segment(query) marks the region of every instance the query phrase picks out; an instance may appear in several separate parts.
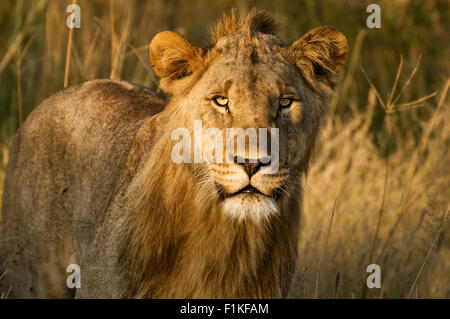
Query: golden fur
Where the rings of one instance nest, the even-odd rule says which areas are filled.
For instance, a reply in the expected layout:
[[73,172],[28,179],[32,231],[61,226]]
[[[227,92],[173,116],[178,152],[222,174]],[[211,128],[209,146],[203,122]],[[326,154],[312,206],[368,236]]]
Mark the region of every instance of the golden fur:
[[[300,173],[306,170],[309,154],[290,172],[290,183],[286,188],[286,196],[280,200],[280,210],[284,213],[264,220],[248,218],[243,221],[223,214],[220,197],[216,193],[213,183],[201,182],[211,178],[207,168],[197,165],[188,169],[158,160],[162,154],[169,154],[171,144],[164,144],[148,162],[141,177],[130,191],[137,205],[137,213],[129,225],[129,236],[122,260],[130,270],[129,296],[155,297],[278,297],[286,295],[294,267],[300,215],[299,197]],[[183,92],[195,81],[220,57],[220,50],[207,51],[194,47],[174,33],[164,32],[155,37],[150,48],[150,56],[156,72],[162,79],[163,89],[175,95]],[[334,86],[335,74],[343,67],[348,50],[345,37],[336,30],[324,27],[313,30],[291,46],[279,48],[302,72],[308,83],[313,85],[321,80],[329,86],[319,91],[320,98],[329,94],[329,88]],[[214,28],[212,38],[215,46],[225,37],[241,33],[240,37],[252,41],[258,32],[272,35],[276,34],[277,24],[271,15],[262,11],[254,11],[245,19],[240,19],[234,10],[231,15],[223,17]],[[173,83],[172,79],[179,80],[179,74],[170,68],[187,57],[187,72],[193,77],[185,82]],[[233,169],[235,165],[213,164],[211,169],[215,180],[220,183],[220,168],[225,166],[225,170]],[[164,254],[165,250],[182,251],[182,257]],[[166,216],[166,223],[151,220],[157,216]],[[141,247],[155,242],[155,247],[142,251]],[[179,234],[176,238],[166,237],[167,232]],[[174,127],[188,124],[182,118]],[[167,44],[170,53],[161,52],[162,47]],[[317,77],[314,68],[324,68]],[[161,65],[169,66],[163,70],[159,69]],[[313,143],[306,147],[309,153]],[[155,232],[155,224],[161,227]],[[161,267],[154,269],[155,263]],[[193,176],[197,182],[192,183]]]
[[[33,276],[41,271],[61,270],[61,266],[48,266],[48,261],[22,254],[18,245],[39,239],[52,226],[53,237],[45,240],[37,249],[44,251],[61,265],[75,262],[82,265],[82,288],[76,291],[76,297],[176,298],[277,298],[286,296],[295,267],[300,226],[302,175],[306,171],[316,136],[339,71],[343,68],[348,51],[345,35],[329,27],[316,28],[289,46],[276,37],[277,24],[271,14],[255,10],[242,19],[236,11],[221,19],[213,30],[211,48],[195,47],[178,34],[166,31],[155,36],[150,45],[150,58],[155,72],[161,79],[160,86],[171,98],[167,101],[151,92],[121,82],[93,81],[65,91],[43,103],[27,121],[14,144],[7,175],[4,198],[6,237],[11,236],[28,220],[34,223],[33,206],[25,201],[19,202],[13,197],[26,198],[19,193],[35,192],[34,199],[49,198],[39,205],[37,229],[29,229],[18,243],[7,245],[4,254],[15,259],[10,265],[10,276],[7,280],[14,296],[69,297],[73,294],[64,287],[65,276],[37,283]],[[200,162],[176,164],[170,159],[174,142],[170,135],[176,128],[186,128],[193,133],[193,120],[202,120],[204,128],[268,128],[271,135],[274,128],[279,128],[280,166],[277,174],[265,174],[260,170],[249,176],[241,164]],[[23,174],[55,181],[52,187],[36,190],[23,181]],[[55,241],[66,243],[70,248],[64,257],[53,255]],[[38,143],[46,144],[43,149],[32,153],[34,166],[20,160]],[[261,156],[246,148],[234,150],[233,156],[249,158]],[[226,109],[212,103],[215,95],[227,96],[230,102]],[[281,109],[278,100],[287,95],[293,99],[290,109]],[[260,193],[249,195],[235,193],[248,184]],[[34,128],[45,124],[52,132],[44,137]],[[202,151],[213,142],[206,138]],[[57,113],[54,123],[47,117]],[[19,272],[31,273],[21,279]],[[53,166],[46,166],[50,157]],[[57,217],[66,212],[67,218]]]

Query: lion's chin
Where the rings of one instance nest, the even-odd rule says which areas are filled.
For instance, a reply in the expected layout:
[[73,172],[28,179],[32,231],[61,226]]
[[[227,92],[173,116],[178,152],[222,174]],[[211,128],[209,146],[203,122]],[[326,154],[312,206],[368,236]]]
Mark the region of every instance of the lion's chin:
[[234,219],[237,219],[241,221],[248,219],[258,222],[268,219],[279,212],[279,207],[276,200],[272,197],[265,196],[260,194],[238,194],[223,200],[223,212]]

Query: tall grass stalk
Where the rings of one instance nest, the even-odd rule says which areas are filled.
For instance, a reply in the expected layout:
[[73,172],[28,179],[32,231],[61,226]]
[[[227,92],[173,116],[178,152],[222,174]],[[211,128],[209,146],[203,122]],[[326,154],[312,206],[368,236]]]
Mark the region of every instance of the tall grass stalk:
[[422,157],[435,124],[438,116],[442,108],[447,97],[448,89],[450,85],[450,76],[447,80],[442,92],[438,103],[436,108],[433,113],[432,117],[428,124],[417,148],[412,158],[409,162],[409,166],[407,171],[407,175],[410,179],[410,181],[407,185],[405,189],[402,193],[401,200],[401,205],[399,209],[400,214],[390,230],[381,250],[380,254],[380,258],[383,257],[392,238],[395,231],[403,218],[408,211],[407,209],[408,203],[406,198],[408,198],[413,184],[414,178],[418,170],[420,161]]
[[116,41],[116,37],[114,25],[115,17],[114,0],[110,0],[110,25],[111,57],[111,69],[110,78],[113,79],[117,79],[117,62]]
[[[65,65],[64,80],[64,88],[67,88],[69,84],[70,63],[71,59],[72,47],[73,37],[74,27],[70,28],[69,29],[66,57]],[[76,4],[78,0],[73,0],[71,4]]]
[[329,236],[331,231],[331,228],[335,212],[336,206],[336,200],[335,200],[333,205],[332,212],[326,237],[323,246],[321,255],[317,266],[316,273],[315,292],[314,298],[318,300],[318,295],[319,277],[319,273],[325,254]]
[[432,251],[434,248],[441,234],[447,225],[448,221],[447,214],[448,216],[448,209],[442,223],[431,245],[423,262],[411,287],[407,298],[409,299],[411,296],[413,292],[414,288],[416,288],[416,298],[418,294],[417,291],[418,289],[416,285],[420,277],[425,266],[431,255]]

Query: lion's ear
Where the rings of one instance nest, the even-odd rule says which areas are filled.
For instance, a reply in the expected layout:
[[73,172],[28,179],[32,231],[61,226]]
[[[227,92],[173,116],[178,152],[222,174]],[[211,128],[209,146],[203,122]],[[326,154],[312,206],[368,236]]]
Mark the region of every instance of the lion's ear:
[[290,49],[294,58],[294,62],[310,82],[315,80],[327,82],[333,88],[335,84],[336,76],[342,69],[345,65],[348,55],[349,49],[346,37],[339,31],[330,27],[325,26],[313,29],[291,45]]
[[149,47],[150,59],[155,72],[160,78],[165,78],[169,80],[173,80],[180,79],[191,74],[200,63],[203,55],[203,51],[201,48],[194,46],[177,33],[168,31],[164,31],[159,33],[153,38]]

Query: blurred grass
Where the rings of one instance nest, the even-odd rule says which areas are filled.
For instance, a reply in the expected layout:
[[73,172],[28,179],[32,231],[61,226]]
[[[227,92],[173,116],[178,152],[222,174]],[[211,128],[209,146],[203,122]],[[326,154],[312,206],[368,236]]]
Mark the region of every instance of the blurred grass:
[[[366,6],[375,1],[343,0],[316,1],[222,0],[157,0],[147,1],[129,0],[78,0],[81,10],[81,29],[74,29],[69,75],[69,85],[96,78],[117,78],[145,85],[156,89],[158,82],[148,61],[147,46],[157,32],[168,29],[180,32],[197,45],[207,45],[210,27],[221,14],[234,6],[245,12],[254,6],[271,10],[281,21],[281,37],[290,43],[315,26],[330,25],[339,29],[348,37],[351,48],[350,62],[332,100],[329,120],[324,127],[306,183],[304,225],[300,246],[299,272],[294,282],[291,297],[314,297],[316,292],[319,298],[346,297],[407,297],[414,283],[412,297],[450,297],[450,245],[446,225],[450,202],[449,171],[450,117],[445,86],[448,80],[450,67],[449,1],[416,1],[410,0],[376,1],[381,7],[381,29],[367,29],[366,24]],[[68,33],[65,8],[72,0],[18,0],[0,2],[0,162],[0,195],[2,190],[9,145],[22,120],[45,98],[63,88]],[[365,290],[366,267],[371,262],[381,265],[383,288]],[[335,214],[323,258],[323,247],[335,199]],[[398,101],[391,98],[395,86],[394,98],[401,92]],[[419,99],[420,103],[411,105],[405,104]]]

